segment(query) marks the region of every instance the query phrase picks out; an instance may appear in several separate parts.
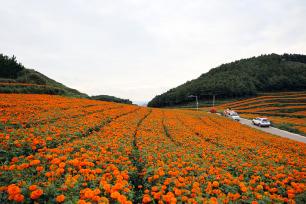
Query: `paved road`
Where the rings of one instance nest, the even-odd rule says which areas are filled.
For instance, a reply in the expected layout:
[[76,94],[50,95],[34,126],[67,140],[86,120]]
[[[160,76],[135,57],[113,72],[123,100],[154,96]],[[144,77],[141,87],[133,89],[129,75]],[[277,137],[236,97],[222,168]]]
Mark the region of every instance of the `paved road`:
[[283,137],[284,137],[301,142],[306,143],[306,137],[302,136],[298,134],[291,133],[287,131],[281,130],[277,128],[271,127],[268,128],[264,127],[259,127],[252,124],[251,120],[246,119],[242,118],[241,117],[240,123],[243,124],[247,125],[254,128],[267,132],[271,134],[277,135]]

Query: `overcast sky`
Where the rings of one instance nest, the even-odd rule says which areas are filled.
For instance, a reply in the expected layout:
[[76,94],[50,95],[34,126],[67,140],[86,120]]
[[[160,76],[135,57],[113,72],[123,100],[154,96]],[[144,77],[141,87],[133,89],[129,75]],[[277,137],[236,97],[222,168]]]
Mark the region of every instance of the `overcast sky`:
[[271,53],[295,53],[306,54],[306,0],[300,0],[189,0],[68,0],[0,0],[0,53],[12,56],[14,54],[20,62],[28,68],[32,68],[70,87],[75,88],[90,95],[101,94],[106,94],[138,101],[148,101],[156,95],[198,76],[212,68],[224,63],[243,58]]

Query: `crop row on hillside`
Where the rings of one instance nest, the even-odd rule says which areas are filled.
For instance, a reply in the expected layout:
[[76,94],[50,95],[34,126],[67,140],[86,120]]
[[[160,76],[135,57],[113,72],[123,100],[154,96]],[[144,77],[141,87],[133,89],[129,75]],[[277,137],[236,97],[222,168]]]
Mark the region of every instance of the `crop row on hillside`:
[[64,95],[78,97],[84,97],[82,94],[78,95],[78,93],[69,92],[68,90],[61,87],[57,87],[48,85],[30,84],[26,83],[18,83],[12,82],[8,83],[4,82],[0,82],[0,93],[23,93],[23,94],[27,93],[32,94],[45,94],[60,95]]
[[[293,203],[305,195],[306,157],[305,144],[274,136],[254,130],[218,116],[192,111],[142,108],[135,106],[94,101],[83,99],[70,99],[56,96],[32,95],[8,95],[2,94],[0,100],[2,127],[1,134],[0,203],[16,202],[85,203],[198,203],[206,202],[215,203],[246,202],[244,203],[282,202]],[[34,113],[33,118],[28,115],[27,109]]]
[[223,104],[221,107],[237,107],[251,105],[258,104],[258,102],[264,103],[265,102],[270,102],[275,104],[275,102],[289,102],[293,103],[297,101],[305,102],[306,98],[306,92],[279,92],[279,94],[275,94],[271,93],[268,95],[269,94],[264,94],[264,95],[252,98],[249,98],[241,100],[237,100],[233,102]]
[[280,93],[267,93],[262,96],[237,101],[229,103],[223,104],[217,107],[220,110],[228,108],[234,109],[236,111],[243,117],[250,119],[258,117],[268,117],[272,122],[274,126],[299,134],[306,135],[306,92],[282,92]]

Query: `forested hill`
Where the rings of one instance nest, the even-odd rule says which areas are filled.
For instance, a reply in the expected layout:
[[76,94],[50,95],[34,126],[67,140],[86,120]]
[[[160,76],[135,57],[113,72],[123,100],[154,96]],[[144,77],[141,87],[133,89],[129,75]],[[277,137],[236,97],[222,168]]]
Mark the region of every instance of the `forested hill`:
[[187,97],[190,95],[197,95],[201,101],[209,98],[213,94],[218,94],[218,98],[230,98],[252,96],[256,95],[259,92],[282,91],[287,91],[306,90],[306,55],[290,54],[279,55],[275,54],[270,54],[268,55],[263,55],[246,59],[242,59],[231,63],[223,64],[216,68],[212,69],[198,78],[187,82],[181,85],[153,98],[147,105],[151,107],[158,107],[173,106],[189,102],[195,99]]
[[94,100],[99,100],[104,101],[115,102],[119,103],[132,104],[132,103],[133,102],[128,99],[123,99],[112,96],[106,95],[98,95],[96,96],[91,96],[90,98]]
[[26,93],[49,94],[53,94],[70,96],[77,97],[88,97],[87,95],[78,91],[78,90],[67,87],[64,85],[32,69],[28,69],[24,67],[21,63],[18,63],[15,57],[10,57],[0,54],[0,93]]

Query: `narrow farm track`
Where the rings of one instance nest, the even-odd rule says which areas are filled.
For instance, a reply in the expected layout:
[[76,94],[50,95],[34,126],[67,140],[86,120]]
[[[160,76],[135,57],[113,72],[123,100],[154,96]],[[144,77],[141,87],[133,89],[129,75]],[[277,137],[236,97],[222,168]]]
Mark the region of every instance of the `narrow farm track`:
[[[0,133],[0,154],[6,158],[0,165],[0,203],[15,203],[21,199],[26,203],[55,203],[64,198],[63,203],[145,203],[266,203],[301,203],[306,191],[305,180],[306,168],[306,144],[297,142],[258,131],[225,118],[201,112],[182,110],[152,109],[134,106],[77,99],[81,111],[86,105],[95,110],[108,109],[95,113],[89,118],[78,117],[59,120],[49,125],[42,125],[37,129],[21,127],[17,130],[5,126]],[[0,120],[3,124],[11,118],[22,123],[27,122],[29,116],[18,112],[24,108],[22,96],[18,95],[18,99],[13,109],[6,111],[6,120]],[[58,109],[55,104],[59,100],[64,108],[68,104],[74,104],[66,97],[36,96],[33,98],[52,103],[47,112],[56,116]],[[46,114],[40,117],[40,106],[45,107],[45,104],[33,99],[26,99],[29,107],[33,100],[32,110],[36,111],[36,119],[47,118]],[[1,109],[9,108],[9,101],[13,96],[9,95],[4,99],[0,98]],[[8,155],[18,151],[18,155]],[[71,114],[78,114],[77,110]],[[9,146],[10,152],[6,151]]]
[[131,176],[132,184],[135,190],[135,198],[132,200],[136,203],[141,203],[143,195],[143,189],[141,188],[139,188],[139,186],[143,186],[143,176],[144,162],[141,157],[139,148],[137,140],[139,140],[138,139],[137,135],[144,120],[146,120],[148,116],[152,113],[152,110],[150,109],[147,114],[142,117],[138,122],[135,130],[133,136],[133,142],[132,147],[133,145],[132,153],[130,157],[131,160],[133,165],[137,170],[137,171],[130,174]]
[[169,134],[169,130],[165,124],[165,114],[163,110],[162,115],[162,125],[165,136],[169,138],[176,146],[182,146],[182,143],[179,142],[174,140],[170,133]]

